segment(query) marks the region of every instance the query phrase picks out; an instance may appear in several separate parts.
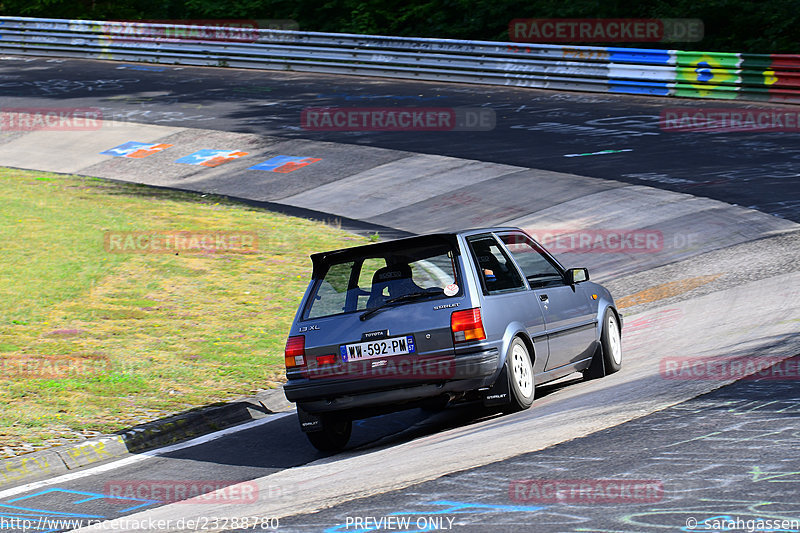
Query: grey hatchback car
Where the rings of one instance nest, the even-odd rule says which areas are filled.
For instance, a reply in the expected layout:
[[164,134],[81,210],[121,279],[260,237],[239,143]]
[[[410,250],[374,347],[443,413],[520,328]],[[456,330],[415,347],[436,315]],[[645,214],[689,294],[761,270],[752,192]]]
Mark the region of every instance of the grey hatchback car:
[[518,228],[500,227],[412,237],[314,254],[312,278],[296,314],[285,349],[287,383],[284,388],[288,401],[296,402],[300,426],[316,449],[333,452],[347,446],[353,420],[414,407],[443,407],[454,401],[472,401],[514,412],[531,406],[537,386],[579,371],[589,380],[620,370],[622,319],[607,288],[590,281],[587,268],[565,268],[533,238]]

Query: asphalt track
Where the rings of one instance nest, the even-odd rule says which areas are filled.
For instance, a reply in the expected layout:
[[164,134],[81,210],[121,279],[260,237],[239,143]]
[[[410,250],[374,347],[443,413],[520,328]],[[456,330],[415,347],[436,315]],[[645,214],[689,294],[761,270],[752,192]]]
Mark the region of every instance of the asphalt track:
[[[726,241],[723,247],[706,240],[693,256],[671,255],[639,261],[593,259],[600,272],[621,274],[610,282],[615,293],[629,295],[662,282],[700,281],[670,298],[645,298],[633,310],[625,338],[625,371],[600,381],[544,387],[533,409],[508,417],[460,406],[436,414],[417,410],[360,422],[347,453],[325,458],[310,447],[292,415],[269,417],[241,431],[156,455],[136,455],[128,463],[101,464],[76,474],[0,491],[0,512],[13,516],[108,519],[151,511],[152,517],[280,517],[280,531],[358,531],[346,519],[411,511],[415,517],[453,517],[454,530],[601,531],[681,530],[689,510],[698,510],[698,522],[720,513],[769,513],[800,519],[795,499],[778,497],[796,493],[798,463],[788,450],[796,446],[796,380],[736,384],[691,401],[724,383],[689,380],[666,383],[653,366],[665,353],[686,355],[785,356],[797,354],[798,232],[753,214],[751,229],[731,223],[705,236]],[[6,59],[0,63],[2,107],[101,106],[107,119],[314,140],[437,154],[609,179],[699,195],[798,220],[798,134],[666,134],[654,122],[662,106],[701,105],[695,102],[350,78],[82,61]],[[489,105],[497,111],[497,128],[491,132],[424,133],[312,133],[299,130],[299,112],[306,106],[396,105],[470,107]],[[621,507],[510,502],[508,487],[513,479],[621,478],[660,480],[666,493],[662,501]],[[108,497],[114,485],[171,480],[182,482],[254,483],[259,501],[219,501],[172,505],[164,498],[143,502]],[[695,200],[616,185],[593,185],[594,195],[569,200],[595,217],[590,203],[632,197],[655,212],[667,205],[673,212]],[[729,221],[745,213],[717,208]],[[569,157],[609,149],[629,152]],[[215,524],[219,530],[236,530],[229,522]],[[688,213],[680,228],[693,224]],[[509,197],[519,192],[506,185]]]
[[[795,384],[759,378],[738,382],[646,417],[538,452],[459,472],[403,490],[353,501],[316,513],[296,516],[280,520],[280,531],[301,533],[321,531],[331,533],[372,531],[380,520],[409,519],[411,531],[450,530],[468,532],[562,531],[595,533],[681,531],[696,532],[711,530],[723,520],[733,520],[718,531],[799,531],[800,527],[800,477],[793,451],[797,444],[797,421],[800,414],[800,392]],[[600,490],[587,490],[594,480],[616,480],[617,485],[600,485]],[[788,520],[788,525],[763,527],[766,520]],[[628,480],[633,488],[626,494],[618,480]],[[618,494],[626,501],[609,502]],[[560,480],[560,498],[555,487]]]
[[[686,133],[661,131],[658,120],[662,109],[677,107],[716,108],[782,108],[772,105],[625,96],[436,83],[229,69],[7,56],[15,59],[0,60],[0,99],[5,107],[75,106],[101,108],[105,119],[256,134],[379,147],[549,170],[651,186],[710,198],[755,209],[800,222],[800,143],[795,132]],[[342,107],[426,107],[467,108],[488,107],[496,113],[496,128],[490,131],[432,132],[316,132],[301,129],[300,121],[302,109],[321,106]],[[581,156],[606,150],[619,150],[623,152]]]
[[[795,456],[800,398],[796,384],[758,377],[742,381],[637,420],[537,452],[459,472],[403,490],[355,500],[319,512],[272,520],[260,514],[257,528],[254,515],[227,517],[208,516],[208,524],[230,525],[232,519],[248,519],[248,528],[226,528],[232,531],[269,531],[338,533],[376,531],[375,520],[410,519],[410,525],[397,531],[525,531],[614,532],[703,531],[722,518],[742,521],[773,520],[797,520],[800,510],[796,499],[800,477]],[[14,499],[13,506],[72,508],[75,518],[52,513],[52,521],[123,514],[119,510],[148,503],[90,498],[113,490],[113,485],[157,478],[239,480],[292,466],[314,454],[298,452],[264,458],[260,446],[251,445],[244,460],[242,445],[232,454],[217,446],[203,445],[166,454],[163,458],[118,469],[104,492],[92,478],[59,486],[49,493],[47,487]],[[660,489],[650,493],[630,494],[624,502],[595,501],[601,494],[563,492],[561,502],[545,493],[517,490],[518,482],[563,483],[608,479],[650,484]],[[382,445],[422,438],[455,425],[468,425],[477,418],[462,407],[446,414],[423,416],[415,412],[395,421],[410,428],[383,439]],[[304,441],[293,436],[294,419],[291,415],[263,427],[248,430],[237,437],[273,449],[306,448]],[[290,501],[295,488],[274,485],[268,497]],[[365,451],[378,443],[365,444],[362,425],[356,427],[356,445]],[[541,395],[555,394],[561,386],[544,386]],[[195,465],[174,468],[177,460]],[[774,531],[798,531],[796,525]],[[484,412],[484,418],[496,418],[496,414]],[[278,441],[276,432],[289,436]],[[693,518],[698,526],[686,527]],[[162,469],[172,464],[168,476]]]

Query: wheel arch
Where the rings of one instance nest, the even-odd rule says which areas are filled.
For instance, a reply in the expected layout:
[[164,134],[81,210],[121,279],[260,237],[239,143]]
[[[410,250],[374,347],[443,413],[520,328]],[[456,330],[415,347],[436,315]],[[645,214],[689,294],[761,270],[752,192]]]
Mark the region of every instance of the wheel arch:
[[523,324],[516,322],[512,322],[507,327],[504,333],[499,368],[502,368],[508,355],[511,345],[515,338],[520,338],[525,345],[528,352],[532,367],[537,358],[534,344]]
[[623,322],[623,317],[616,307],[614,299],[609,290],[601,285],[590,281],[585,283],[586,287],[593,295],[592,304],[596,311],[597,329],[596,334],[596,338],[599,343],[602,332],[604,317],[607,309],[611,309],[614,313],[620,328],[621,333]]
[[613,305],[609,305],[605,308],[611,310],[614,314],[618,325],[620,336],[621,338],[622,334],[623,326],[622,315],[616,307],[612,304]]
[[609,310],[614,314],[619,328],[620,337],[622,336],[623,322],[622,315],[612,302],[604,302],[604,305],[598,305],[596,338],[599,343],[603,331],[606,311]]

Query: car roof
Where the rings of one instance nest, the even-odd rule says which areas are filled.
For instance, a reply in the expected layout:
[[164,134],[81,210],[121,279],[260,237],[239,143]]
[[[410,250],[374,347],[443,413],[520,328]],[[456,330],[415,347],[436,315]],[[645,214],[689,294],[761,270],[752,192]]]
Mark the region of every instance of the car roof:
[[465,236],[490,232],[501,233],[499,232],[516,231],[523,231],[519,227],[507,226],[498,226],[496,227],[478,228],[466,230],[462,230],[456,233],[460,235]]
[[314,265],[314,278],[322,273],[318,270],[326,264],[343,262],[361,257],[365,255],[380,255],[386,253],[392,253],[406,248],[439,244],[448,244],[454,247],[457,243],[457,237],[491,232],[514,231],[522,231],[517,227],[490,227],[488,228],[478,228],[448,232],[426,234],[352,247],[317,253],[310,255]]

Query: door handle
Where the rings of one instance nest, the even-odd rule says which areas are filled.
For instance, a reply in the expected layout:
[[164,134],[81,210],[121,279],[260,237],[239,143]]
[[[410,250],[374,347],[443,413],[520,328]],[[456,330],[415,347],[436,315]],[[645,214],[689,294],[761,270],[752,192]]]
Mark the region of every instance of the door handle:
[[539,295],[540,301],[544,302],[548,301],[548,295],[544,294]]

